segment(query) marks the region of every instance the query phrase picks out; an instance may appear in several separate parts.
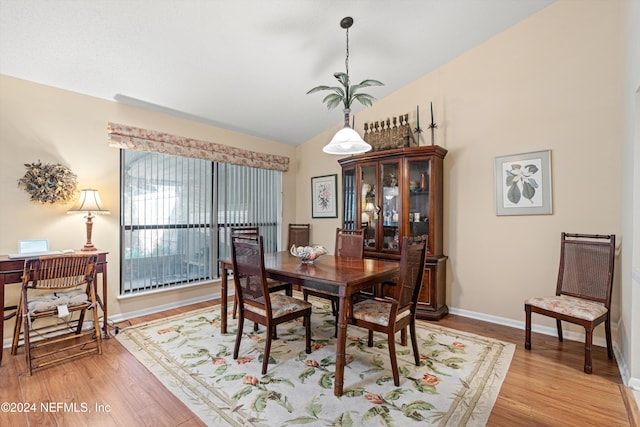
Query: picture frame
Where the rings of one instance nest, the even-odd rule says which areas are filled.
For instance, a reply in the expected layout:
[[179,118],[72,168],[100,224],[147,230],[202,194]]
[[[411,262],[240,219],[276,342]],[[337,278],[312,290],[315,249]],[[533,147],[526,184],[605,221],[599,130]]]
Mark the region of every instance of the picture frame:
[[495,177],[496,215],[541,215],[552,214],[552,186],[551,163],[551,150],[538,151],[504,156],[495,157]]
[[333,175],[328,175],[313,177],[311,179],[311,192],[312,214],[312,218],[337,218],[337,174],[331,174]]

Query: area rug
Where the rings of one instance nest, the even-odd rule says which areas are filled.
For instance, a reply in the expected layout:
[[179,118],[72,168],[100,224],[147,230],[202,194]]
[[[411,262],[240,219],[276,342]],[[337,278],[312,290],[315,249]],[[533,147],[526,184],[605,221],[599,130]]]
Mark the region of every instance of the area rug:
[[260,375],[265,341],[264,327],[254,333],[252,321],[246,323],[238,359],[232,358],[237,322],[229,316],[228,334],[220,334],[220,306],[195,311],[123,329],[116,338],[169,389],[208,425],[255,426],[410,426],[414,425],[465,426],[485,426],[515,350],[515,345],[439,326],[435,323],[417,321],[420,358],[420,366],[415,366],[410,346],[396,346],[400,376],[400,387],[394,387],[385,334],[376,334],[373,348],[367,347],[367,331],[349,325],[343,396],[337,398],[333,393],[335,358],[334,319],[328,306],[316,300],[313,307],[312,324],[312,353],[307,355],[304,350],[304,328],[300,321],[278,325],[278,339],[273,341],[267,375]]

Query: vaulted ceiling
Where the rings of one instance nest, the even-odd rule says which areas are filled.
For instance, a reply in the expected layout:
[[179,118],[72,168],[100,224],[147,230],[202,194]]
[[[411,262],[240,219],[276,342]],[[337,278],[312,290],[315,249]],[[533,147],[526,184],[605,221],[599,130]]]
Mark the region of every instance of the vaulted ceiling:
[[[140,0],[55,0],[0,0],[0,73],[82,94],[150,109],[293,145],[297,145],[342,122],[341,107],[329,111],[322,102],[324,93],[306,95],[307,90],[319,85],[337,85],[332,73],[345,70],[346,32],[338,25],[343,17],[352,16],[355,22],[349,31],[349,68],[352,84],[368,78],[381,80],[385,86],[367,88],[366,92],[381,99],[551,4],[554,0]],[[364,108],[357,104],[352,108],[356,112]]]

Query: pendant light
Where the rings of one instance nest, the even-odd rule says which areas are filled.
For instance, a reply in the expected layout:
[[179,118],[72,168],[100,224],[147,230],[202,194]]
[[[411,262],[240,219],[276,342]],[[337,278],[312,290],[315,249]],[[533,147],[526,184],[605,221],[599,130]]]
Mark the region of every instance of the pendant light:
[[330,154],[345,155],[363,153],[372,149],[371,145],[364,141],[356,131],[351,128],[349,121],[351,103],[355,100],[366,106],[371,106],[372,102],[375,98],[368,94],[356,92],[361,88],[372,86],[380,86],[384,84],[376,80],[367,79],[356,85],[350,86],[349,69],[349,29],[353,24],[353,18],[349,17],[345,17],[340,22],[340,27],[346,30],[346,52],[345,63],[346,73],[338,72],[334,73],[334,77],[341,83],[342,87],[336,86],[331,87],[327,86],[317,86],[306,93],[309,94],[321,91],[328,90],[333,92],[323,99],[329,109],[332,109],[341,103],[344,105],[344,127],[336,133],[330,142],[323,148],[323,152]]

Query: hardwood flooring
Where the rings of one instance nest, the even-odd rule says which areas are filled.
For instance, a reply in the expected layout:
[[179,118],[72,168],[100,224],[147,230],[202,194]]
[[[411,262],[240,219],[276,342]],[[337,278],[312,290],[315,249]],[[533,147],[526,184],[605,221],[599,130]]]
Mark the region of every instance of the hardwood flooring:
[[[26,364],[22,349],[16,357],[6,348],[0,372],[0,403],[5,405],[0,413],[0,423],[3,427],[16,426],[180,426],[185,427],[206,425],[176,398],[126,350],[114,339],[103,340],[103,355],[91,355],[38,370],[30,377],[26,375]],[[607,358],[605,348],[594,347],[593,375],[582,373],[584,348],[581,342],[566,341],[559,343],[555,337],[532,334],[532,351],[524,350],[524,331],[517,329],[453,315],[449,315],[439,322],[443,326],[480,334],[516,344],[515,354],[488,422],[488,426],[631,426],[623,397],[624,390],[616,362]],[[212,303],[201,303],[123,322],[120,327],[168,316],[197,308],[208,306]],[[5,412],[7,403],[10,407],[18,412]]]

